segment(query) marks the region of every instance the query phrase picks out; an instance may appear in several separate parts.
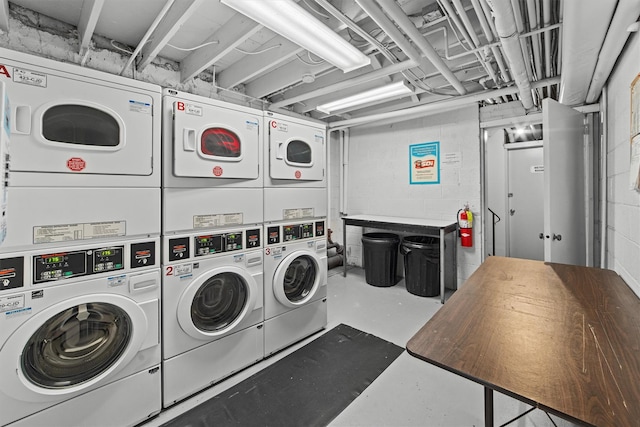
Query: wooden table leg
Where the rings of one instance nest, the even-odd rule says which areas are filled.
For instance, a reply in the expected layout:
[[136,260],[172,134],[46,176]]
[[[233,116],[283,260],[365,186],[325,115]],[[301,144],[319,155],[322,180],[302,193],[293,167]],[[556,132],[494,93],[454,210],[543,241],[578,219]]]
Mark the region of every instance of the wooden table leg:
[[484,401],[485,423],[485,427],[494,427],[493,406],[493,390],[487,387],[484,387]]

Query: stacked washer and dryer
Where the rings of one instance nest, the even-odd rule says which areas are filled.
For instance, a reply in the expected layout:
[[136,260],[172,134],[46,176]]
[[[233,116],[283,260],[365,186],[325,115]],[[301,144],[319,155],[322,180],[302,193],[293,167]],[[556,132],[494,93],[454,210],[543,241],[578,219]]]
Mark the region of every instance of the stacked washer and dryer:
[[134,425],[161,411],[160,280],[159,246],[160,230],[160,87],[71,65],[3,49],[0,53],[1,76],[11,99],[11,184],[8,189],[7,232],[0,249],[0,425]]
[[263,188],[261,110],[228,103],[167,89],[163,98],[163,340],[163,403],[166,407],[264,358],[263,309]]
[[326,219],[327,215],[326,142],[326,125],[309,120],[268,112],[264,113],[265,140],[265,163],[268,167],[264,182],[264,235],[266,240],[264,263],[265,291],[264,305],[265,317],[264,331],[265,337],[265,356],[272,354],[324,328],[327,323],[327,308],[326,299],[327,267]]

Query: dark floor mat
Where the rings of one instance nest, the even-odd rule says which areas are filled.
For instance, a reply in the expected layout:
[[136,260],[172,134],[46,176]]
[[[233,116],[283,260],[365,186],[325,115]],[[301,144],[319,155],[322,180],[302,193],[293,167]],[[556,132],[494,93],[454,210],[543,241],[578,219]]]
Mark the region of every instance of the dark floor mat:
[[378,377],[403,351],[401,347],[346,325],[341,324],[308,344],[220,394],[166,423],[161,427],[201,427],[234,425],[247,426],[325,426],[340,413]]

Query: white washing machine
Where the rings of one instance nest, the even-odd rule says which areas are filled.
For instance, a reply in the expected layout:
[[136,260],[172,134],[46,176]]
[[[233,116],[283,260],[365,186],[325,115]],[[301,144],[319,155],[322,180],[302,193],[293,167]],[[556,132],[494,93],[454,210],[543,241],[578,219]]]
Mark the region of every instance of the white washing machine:
[[269,112],[264,112],[265,166],[266,170],[264,181],[264,222],[273,222],[306,218],[319,218],[327,216],[327,188],[326,165],[327,150],[326,139],[326,125],[315,121]]
[[324,220],[317,220],[264,225],[264,233],[267,240],[264,252],[264,274],[265,280],[264,311],[265,357],[288,346],[325,327],[327,323],[327,293],[326,289],[327,277],[327,249]]
[[124,241],[114,241],[107,244],[56,248],[46,252],[36,250],[20,252],[0,257],[0,380],[0,425],[31,426],[85,426],[89,425],[112,426],[136,425],[161,411],[160,271],[157,253],[159,238]]
[[167,407],[212,384],[264,358],[263,311],[263,261],[260,226],[230,228],[198,234],[194,233],[164,237],[163,294],[162,326],[163,336],[163,405]]
[[81,67],[0,48],[0,78],[6,85],[11,98],[10,128],[12,145],[10,166],[11,180],[7,198],[12,201],[7,214],[7,237],[1,248],[2,253],[25,250],[35,245],[41,248],[84,243],[88,240],[107,240],[160,234],[160,195],[161,87]]

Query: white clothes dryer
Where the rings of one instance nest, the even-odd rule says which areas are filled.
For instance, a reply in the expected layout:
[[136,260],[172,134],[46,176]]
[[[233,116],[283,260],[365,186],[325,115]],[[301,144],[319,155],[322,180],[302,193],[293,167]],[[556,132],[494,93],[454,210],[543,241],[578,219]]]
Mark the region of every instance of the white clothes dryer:
[[324,328],[327,323],[327,253],[324,220],[269,224],[264,226],[267,242],[264,252],[264,268],[265,284],[264,301],[265,321],[264,325],[265,343],[265,356],[270,355]]
[[227,187],[261,188],[263,184],[261,129],[262,111],[257,109],[181,92],[166,88],[163,93],[163,132],[164,172],[163,186],[168,188]]
[[312,187],[319,188],[326,187],[326,124],[317,121],[270,112],[264,112],[265,146],[269,148],[265,152],[265,162],[268,166],[268,172],[265,176],[265,187]]
[[0,49],[0,78],[6,83],[11,99],[11,137],[12,141],[11,168],[13,186],[60,187],[160,187],[161,90],[159,86],[78,66],[5,49]]
[[76,426],[96,425],[107,426],[136,425],[161,410],[160,269],[156,252],[159,245],[159,238],[145,240],[115,241],[102,246],[60,247],[48,252],[26,251],[0,257],[0,377],[1,425],[49,426],[53,425]]
[[163,294],[162,338],[163,344],[163,405],[167,407],[210,385],[223,379],[235,372],[259,361],[264,357],[263,341],[263,261],[260,226],[252,228],[241,227],[200,234],[187,234],[178,236],[164,237]]
[[264,112],[265,166],[269,171],[265,173],[264,196],[264,222],[288,221],[306,218],[319,218],[326,217],[328,200],[326,170],[326,125],[316,121],[269,112]]

